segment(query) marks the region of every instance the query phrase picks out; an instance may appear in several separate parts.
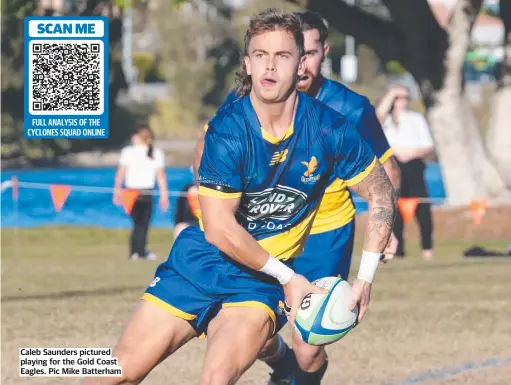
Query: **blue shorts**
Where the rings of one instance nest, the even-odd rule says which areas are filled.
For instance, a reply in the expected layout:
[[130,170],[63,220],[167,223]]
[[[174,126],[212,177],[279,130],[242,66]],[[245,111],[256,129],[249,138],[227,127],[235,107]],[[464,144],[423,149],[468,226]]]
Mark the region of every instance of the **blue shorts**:
[[282,286],[275,280],[267,275],[250,269],[235,262],[206,241],[204,234],[198,226],[190,226],[181,232],[171,249],[168,260],[159,265],[156,271],[154,280],[149,286],[142,298],[158,306],[172,314],[189,322],[199,334],[206,332],[208,324],[218,313],[223,307],[257,307],[266,311],[274,323],[274,332],[278,331],[286,323],[286,318],[283,305],[284,297]]
[[350,269],[354,240],[355,221],[353,219],[351,222],[337,229],[323,233],[310,235],[306,242],[303,253],[292,261],[292,265],[296,272],[303,275],[310,281],[330,276],[339,276],[347,281]]

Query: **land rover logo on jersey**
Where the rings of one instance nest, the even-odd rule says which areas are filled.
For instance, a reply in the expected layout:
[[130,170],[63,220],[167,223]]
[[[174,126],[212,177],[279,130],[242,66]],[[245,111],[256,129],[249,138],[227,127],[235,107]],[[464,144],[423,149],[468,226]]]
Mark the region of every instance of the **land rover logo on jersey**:
[[246,218],[251,221],[263,219],[286,219],[290,218],[302,208],[308,195],[300,191],[289,187],[279,185],[274,188],[267,189],[263,191],[254,193],[247,193],[242,199],[238,212]]

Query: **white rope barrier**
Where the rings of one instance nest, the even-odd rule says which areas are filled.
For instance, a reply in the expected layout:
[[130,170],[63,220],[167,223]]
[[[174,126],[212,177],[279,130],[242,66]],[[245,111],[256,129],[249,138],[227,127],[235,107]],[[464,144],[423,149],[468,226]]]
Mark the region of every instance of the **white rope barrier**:
[[[18,182],[18,186],[21,188],[34,189],[47,189],[53,185],[65,185],[70,187],[72,191],[88,192],[93,193],[106,193],[111,194],[114,192],[114,188],[110,187],[88,186],[80,185],[72,185],[60,183],[52,184],[29,182]],[[188,195],[184,192],[178,191],[169,191],[168,194],[170,196],[184,196]],[[140,193],[142,195],[160,195],[159,191],[152,191],[150,192],[141,190]],[[9,181],[9,185],[4,186],[5,181],[2,184],[2,193],[6,189],[13,187],[11,181]]]
[[9,188],[13,187],[12,186],[12,181],[10,180],[8,180],[1,183],[1,191],[2,193]]
[[[74,185],[64,184],[70,187],[72,191],[77,191],[89,193],[100,193],[113,194],[115,188],[109,187],[90,186],[78,185]],[[21,181],[17,183],[19,188],[36,189],[48,189],[53,184],[29,182],[21,182]],[[447,198],[419,198],[419,203],[424,203],[441,204],[445,202]],[[13,188],[13,184],[11,180],[1,182],[1,189],[2,193],[9,188]],[[167,195],[173,197],[187,196],[187,193],[182,191],[174,191],[170,190]],[[156,190],[152,191],[140,191],[140,194],[144,195],[160,195],[159,191]],[[359,203],[367,202],[363,198],[357,197],[353,197],[353,201]],[[63,183],[54,185],[64,185]]]

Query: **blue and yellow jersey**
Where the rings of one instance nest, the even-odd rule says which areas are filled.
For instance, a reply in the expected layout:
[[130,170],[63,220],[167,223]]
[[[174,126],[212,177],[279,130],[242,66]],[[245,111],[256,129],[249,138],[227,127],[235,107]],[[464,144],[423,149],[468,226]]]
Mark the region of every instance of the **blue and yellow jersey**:
[[[317,99],[347,118],[358,131],[361,136],[369,145],[382,165],[392,154],[392,151],[379,122],[374,108],[368,99],[336,81],[324,79],[324,82],[316,98]],[[330,231],[341,227],[352,221],[355,215],[355,208],[347,185],[342,178],[333,177],[329,184],[314,221],[310,234],[317,234]],[[238,99],[233,89],[224,100],[223,107]]]
[[205,136],[204,150],[199,169],[199,195],[224,199],[239,198],[240,202],[235,218],[266,250],[279,259],[286,259],[299,255],[310,231],[322,197],[327,188],[336,177],[349,186],[357,183],[369,173],[376,163],[375,155],[353,126],[345,117],[305,94],[299,93],[298,107],[292,124],[281,139],[275,138],[262,129],[249,97],[242,98],[222,107],[209,123]]
[[[377,118],[375,110],[367,98],[351,90],[342,84],[325,78],[324,82],[316,98],[347,118],[359,132],[361,136],[369,145],[382,164],[392,155],[392,151],[385,136],[382,128]],[[343,226],[352,221],[355,215],[355,208],[348,189],[349,183],[339,177],[333,177],[329,184],[321,203],[310,234],[317,234],[327,232]]]

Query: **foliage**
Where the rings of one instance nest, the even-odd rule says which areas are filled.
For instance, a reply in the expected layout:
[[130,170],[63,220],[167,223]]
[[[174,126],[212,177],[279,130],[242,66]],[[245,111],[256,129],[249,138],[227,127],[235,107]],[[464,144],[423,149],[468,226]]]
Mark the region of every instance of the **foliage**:
[[159,58],[153,54],[147,53],[133,53],[133,64],[137,71],[137,82],[142,83],[148,82],[165,81],[165,78],[161,67]]
[[407,73],[407,71],[399,61],[395,60],[392,60],[386,63],[386,71],[391,75],[397,76],[401,76]]
[[[222,2],[215,2],[215,6],[205,11],[195,1],[191,1],[177,10],[160,9],[152,16],[158,31],[158,35],[163,37],[159,43],[158,50],[161,57],[161,66],[163,74],[170,82],[172,102],[165,103],[160,102],[151,118],[158,126],[187,130],[193,127],[198,127],[202,121],[209,119],[214,110],[222,101],[230,85],[226,81],[228,76],[238,64],[238,47],[232,36],[233,32],[230,11],[224,7]],[[172,111],[164,111],[165,107],[169,107]]]
[[184,108],[178,100],[170,99],[172,100],[157,101],[154,106],[149,118],[149,123],[158,138],[162,137],[176,139],[188,139],[195,138],[199,130],[199,123],[196,118],[191,109]]

